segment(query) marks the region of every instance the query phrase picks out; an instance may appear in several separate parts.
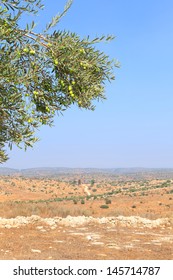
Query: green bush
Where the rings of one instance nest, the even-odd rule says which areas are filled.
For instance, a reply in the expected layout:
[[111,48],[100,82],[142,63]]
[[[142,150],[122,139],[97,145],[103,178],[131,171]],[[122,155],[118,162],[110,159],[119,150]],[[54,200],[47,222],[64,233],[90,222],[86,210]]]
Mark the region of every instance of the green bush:
[[107,205],[101,205],[100,208],[104,209],[108,209],[110,207]]

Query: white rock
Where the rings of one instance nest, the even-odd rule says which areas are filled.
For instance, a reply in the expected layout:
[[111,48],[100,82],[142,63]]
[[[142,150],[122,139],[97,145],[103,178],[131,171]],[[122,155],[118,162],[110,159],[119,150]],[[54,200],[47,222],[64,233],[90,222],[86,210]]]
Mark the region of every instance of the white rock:
[[92,240],[92,237],[89,235],[87,235],[86,238],[88,241]]
[[36,253],[41,253],[41,250],[35,249],[31,249],[31,252]]

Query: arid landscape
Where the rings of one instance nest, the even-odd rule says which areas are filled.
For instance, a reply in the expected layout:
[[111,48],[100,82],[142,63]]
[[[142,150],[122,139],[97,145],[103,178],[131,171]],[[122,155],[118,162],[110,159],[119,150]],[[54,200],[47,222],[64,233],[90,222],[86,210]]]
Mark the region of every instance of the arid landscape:
[[0,168],[0,259],[47,259],[51,260],[84,259],[162,259],[173,260],[173,169],[148,170],[142,169],[109,169],[105,170],[95,169],[68,169],[54,168],[18,170]]

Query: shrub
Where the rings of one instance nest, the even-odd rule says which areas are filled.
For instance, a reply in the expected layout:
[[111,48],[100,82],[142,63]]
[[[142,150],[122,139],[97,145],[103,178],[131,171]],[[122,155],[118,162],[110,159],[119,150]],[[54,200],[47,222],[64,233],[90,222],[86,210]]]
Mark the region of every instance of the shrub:
[[77,204],[78,200],[77,202],[77,199],[73,199],[73,203],[76,204]]
[[110,195],[113,195],[114,193],[114,191],[109,192],[106,194]]
[[137,191],[136,190],[135,188],[132,188],[128,191],[133,192]]
[[85,204],[85,200],[83,198],[81,201],[81,204]]
[[111,199],[106,198],[105,201],[106,204],[111,204],[112,200],[111,202]]
[[100,208],[105,209],[109,208],[109,206],[107,205],[101,205]]
[[92,187],[95,183],[95,180],[93,178],[90,183]]

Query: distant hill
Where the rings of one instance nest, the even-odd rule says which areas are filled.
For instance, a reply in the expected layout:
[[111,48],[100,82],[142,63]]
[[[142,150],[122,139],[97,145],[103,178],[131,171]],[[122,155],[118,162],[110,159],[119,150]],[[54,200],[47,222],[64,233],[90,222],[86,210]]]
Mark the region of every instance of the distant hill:
[[135,168],[137,167],[131,168],[82,168],[50,167],[46,167],[22,169],[16,169],[10,168],[0,167],[0,175],[3,176],[14,176],[39,177],[54,177],[62,175],[72,175],[79,174],[77,175],[94,174],[104,174],[110,176],[119,176],[124,175],[137,178],[142,177],[147,174],[152,175],[158,177],[172,177],[173,179],[173,168]]
[[5,175],[3,176],[10,175],[14,175],[19,173],[19,170],[17,169],[10,168],[0,167],[0,175]]

